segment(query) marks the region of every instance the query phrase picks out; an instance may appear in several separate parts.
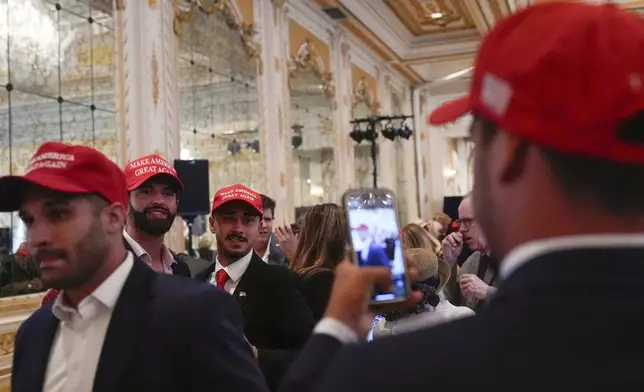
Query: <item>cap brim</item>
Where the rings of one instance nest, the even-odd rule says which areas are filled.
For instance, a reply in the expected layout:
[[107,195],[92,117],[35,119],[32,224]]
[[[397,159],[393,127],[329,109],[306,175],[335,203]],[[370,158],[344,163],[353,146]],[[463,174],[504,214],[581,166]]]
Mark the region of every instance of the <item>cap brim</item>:
[[145,182],[155,177],[160,176],[164,176],[170,180],[180,191],[184,191],[184,185],[180,179],[168,173],[156,173],[147,177],[143,177],[137,181],[131,184],[127,184],[128,191],[131,191],[141,186]]
[[470,112],[469,99],[469,95],[467,95],[462,97],[449,101],[436,108],[429,116],[428,119],[429,124],[434,125],[441,125],[455,121],[462,117]]
[[77,186],[70,183],[69,179],[49,176],[43,176],[41,175],[34,178],[28,178],[24,176],[6,176],[0,178],[0,212],[11,212],[19,210],[24,198],[24,194],[27,187],[33,185],[39,186],[51,190],[59,192],[85,194],[92,192]]

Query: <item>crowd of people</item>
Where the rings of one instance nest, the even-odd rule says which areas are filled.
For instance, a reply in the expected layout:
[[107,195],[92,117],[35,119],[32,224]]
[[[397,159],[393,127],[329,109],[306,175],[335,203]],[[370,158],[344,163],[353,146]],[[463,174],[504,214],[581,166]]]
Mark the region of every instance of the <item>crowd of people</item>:
[[[0,177],[0,211],[18,211],[29,238],[19,252],[24,284],[49,288],[42,307],[23,323],[16,336],[12,380],[13,391],[258,391],[305,392],[454,390],[540,391],[544,390],[635,391],[644,388],[641,330],[643,326],[644,288],[639,278],[644,252],[644,20],[615,7],[552,2],[518,11],[494,27],[482,42],[469,95],[437,109],[429,120],[438,125],[472,113],[471,135],[476,144],[474,191],[463,198],[456,222],[444,214],[404,225],[400,234],[368,226],[369,222],[350,228],[343,206],[329,203],[313,206],[296,226],[273,227],[277,202],[238,183],[215,192],[208,224],[216,243],[216,250],[201,242],[199,258],[173,252],[164,245],[164,238],[176,216],[184,185],[170,164],[158,156],[141,157],[122,169],[95,149],[49,141],[38,148],[25,175]],[[391,239],[400,237],[412,289],[407,302],[376,308],[369,307],[369,292],[390,286]],[[360,242],[360,248],[347,250],[350,242]]]

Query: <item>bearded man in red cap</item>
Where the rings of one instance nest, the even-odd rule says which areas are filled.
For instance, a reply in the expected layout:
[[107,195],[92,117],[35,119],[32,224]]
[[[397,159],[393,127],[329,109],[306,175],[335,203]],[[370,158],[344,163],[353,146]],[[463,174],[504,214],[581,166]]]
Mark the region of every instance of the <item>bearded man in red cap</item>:
[[499,22],[482,41],[474,67],[470,95],[436,110],[429,119],[434,124],[450,122],[467,113],[474,115],[470,131],[475,144],[473,200],[477,219],[497,262],[501,281],[493,298],[474,317],[369,344],[356,344],[370,328],[366,298],[374,283],[390,283],[388,270],[339,264],[325,317],[285,378],[282,391],[310,392],[387,391],[586,391],[641,391],[644,386],[644,314],[644,54],[644,18],[611,5],[591,5],[580,2],[556,2],[528,7]]
[[244,321],[244,331],[249,341],[255,348],[258,362],[271,389],[275,389],[296,351],[300,349],[309,337],[314,324],[314,318],[300,290],[297,276],[290,270],[279,266],[266,264],[253,248],[259,235],[263,212],[261,195],[242,185],[238,184],[217,190],[213,202],[212,213],[209,219],[211,231],[216,235],[217,247],[217,256],[215,262],[208,268],[197,275],[196,279],[210,283],[233,295],[241,307]]
[[168,249],[164,243],[164,236],[170,229],[176,217],[180,195],[184,187],[173,166],[160,156],[152,154],[135,160],[126,165],[124,171],[129,195],[125,234],[126,245],[133,253],[157,272],[190,277],[191,273],[187,264]]
[[12,389],[18,391],[206,391],[216,385],[218,391],[266,391],[266,385],[242,331],[242,321],[238,306],[229,296],[207,285],[166,274],[158,274],[124,247],[123,234],[128,198],[125,176],[119,167],[98,151],[89,147],[50,142],[42,145],[35,154],[24,176],[7,176],[0,178],[0,212],[18,211],[26,228],[29,247],[35,258],[43,285],[63,291],[54,301],[33,313],[21,326],[16,335],[12,374]]

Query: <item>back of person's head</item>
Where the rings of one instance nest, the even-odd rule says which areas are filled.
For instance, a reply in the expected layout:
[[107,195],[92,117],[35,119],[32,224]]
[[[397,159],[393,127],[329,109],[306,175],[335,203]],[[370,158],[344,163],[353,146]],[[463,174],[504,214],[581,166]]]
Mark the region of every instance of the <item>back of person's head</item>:
[[441,246],[439,241],[435,238],[426,230],[418,224],[412,223],[404,226],[402,230],[402,240],[404,249],[417,248],[421,248],[430,250],[436,254],[440,253]]
[[307,276],[322,270],[333,270],[338,263],[343,259],[349,237],[348,225],[346,219],[345,211],[338,204],[326,203],[317,205],[307,212],[301,226],[297,249],[291,267],[296,273]]

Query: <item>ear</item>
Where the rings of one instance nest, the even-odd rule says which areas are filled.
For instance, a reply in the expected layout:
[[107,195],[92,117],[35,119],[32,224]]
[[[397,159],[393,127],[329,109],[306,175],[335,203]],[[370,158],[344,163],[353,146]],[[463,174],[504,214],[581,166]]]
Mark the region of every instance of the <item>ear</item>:
[[126,218],[127,210],[122,204],[118,203],[113,204],[109,205],[105,208],[103,213],[105,226],[108,233],[120,233],[123,231],[124,223]]
[[211,214],[209,217],[209,225],[211,233],[215,234],[215,220]]
[[526,168],[528,147],[529,149],[529,143],[522,139],[503,133],[503,142],[502,151],[498,151],[495,153],[500,153],[502,157],[500,160],[500,178],[502,182],[507,183],[513,182],[522,175]]

